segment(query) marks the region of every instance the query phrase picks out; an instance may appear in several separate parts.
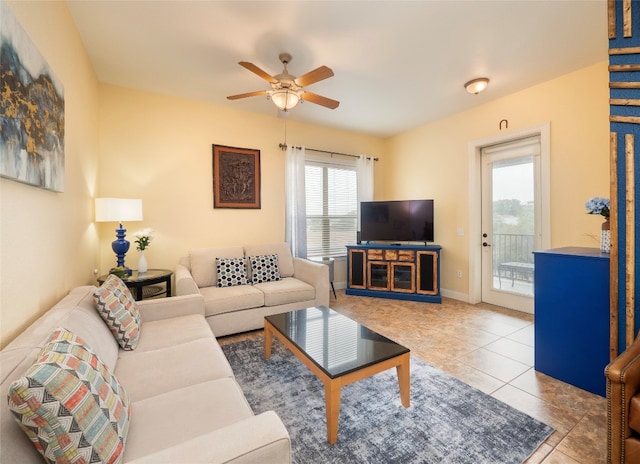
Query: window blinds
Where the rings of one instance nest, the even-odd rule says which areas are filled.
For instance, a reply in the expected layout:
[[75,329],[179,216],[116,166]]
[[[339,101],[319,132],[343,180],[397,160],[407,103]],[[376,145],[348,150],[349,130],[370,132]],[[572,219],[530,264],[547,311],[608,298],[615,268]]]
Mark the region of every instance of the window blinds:
[[344,256],[346,252],[346,245],[355,243],[357,226],[357,179],[355,167],[342,164],[307,160],[305,168],[307,229],[307,257],[327,257]]

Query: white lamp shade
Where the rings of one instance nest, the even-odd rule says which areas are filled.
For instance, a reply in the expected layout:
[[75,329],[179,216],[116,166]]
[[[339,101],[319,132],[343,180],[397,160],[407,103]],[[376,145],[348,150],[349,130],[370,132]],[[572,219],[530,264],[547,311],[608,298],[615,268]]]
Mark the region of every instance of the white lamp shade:
[[297,105],[300,100],[300,95],[295,91],[288,89],[284,89],[280,90],[272,91],[270,97],[274,104],[280,109],[286,111],[293,108]]
[[142,199],[105,198],[95,198],[95,222],[114,222],[137,221],[143,221]]

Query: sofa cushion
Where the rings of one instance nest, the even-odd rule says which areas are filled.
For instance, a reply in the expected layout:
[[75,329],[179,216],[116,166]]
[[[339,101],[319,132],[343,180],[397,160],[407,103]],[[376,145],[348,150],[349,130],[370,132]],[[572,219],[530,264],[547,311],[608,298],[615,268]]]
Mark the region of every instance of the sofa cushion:
[[281,280],[278,262],[278,255],[261,255],[259,256],[250,256],[249,258],[251,269],[251,280],[253,284]]
[[142,323],[140,337],[138,345],[135,351],[120,351],[120,357],[131,354],[171,347],[181,344],[190,342],[200,339],[212,339],[213,335],[209,325],[202,315],[186,315],[180,317],[163,319]]
[[127,386],[127,391],[132,401],[137,401],[166,393],[171,391],[211,380],[233,376],[233,372],[225,356],[215,338],[195,340],[171,347],[144,352],[121,352],[115,372],[123,384]]
[[109,368],[113,369],[117,360],[119,345],[102,318],[96,310],[93,294],[96,290],[96,286],[81,286],[73,289],[63,298],[28,327],[7,346],[5,350],[27,347],[31,348],[35,347],[42,348],[49,339],[54,329],[58,327],[64,327],[83,339]]
[[271,255],[274,254],[278,255],[279,268],[281,277],[290,277],[294,275],[294,267],[292,254],[288,244],[284,242],[280,242],[282,243],[270,244],[248,245],[244,247],[245,256]]
[[239,285],[248,285],[246,265],[246,260],[244,257],[234,258],[220,258],[216,257],[217,287],[227,287]]
[[264,293],[265,306],[275,306],[306,301],[315,299],[315,288],[308,284],[292,277],[288,277],[278,282],[265,282],[253,286]]
[[134,299],[130,291],[120,278],[110,274],[102,286],[97,289],[94,294],[94,300],[96,304],[96,308],[109,328],[123,350],[131,350],[135,349],[139,338],[140,329],[140,316]]
[[67,317],[59,323],[50,328],[50,332],[56,327],[63,327],[82,339],[91,347],[93,351],[112,372],[116,364],[120,346],[111,331],[109,326],[105,323],[102,317],[96,309],[96,305],[93,296],[95,290],[94,286],[92,291],[87,291],[85,296],[73,310],[69,311]]
[[35,362],[26,372],[24,376],[14,381],[9,388],[9,406],[20,426],[46,460],[59,463],[119,462],[122,458],[129,427],[130,407],[128,395],[117,379],[83,341],[64,328],[54,330],[49,342],[41,350]]
[[[240,421],[253,417],[253,413],[236,381],[232,378],[224,378],[173,390],[161,395],[135,402],[132,407],[135,418],[135,433],[131,433],[125,453],[125,461],[128,462],[188,441],[194,438],[231,425]],[[181,463],[194,462],[206,462],[191,454],[172,461]],[[251,462],[246,460],[238,459],[242,462]],[[237,439],[251,439],[246,437]]]
[[205,315],[206,317],[218,314],[259,307],[264,306],[265,299],[263,292],[249,285],[244,286],[224,287],[225,288],[209,287],[200,289],[200,292],[204,299],[205,305]]
[[244,256],[242,247],[220,247],[216,248],[202,248],[189,250],[189,261],[191,273],[196,283],[199,288],[208,287],[217,285],[216,258],[236,258]]

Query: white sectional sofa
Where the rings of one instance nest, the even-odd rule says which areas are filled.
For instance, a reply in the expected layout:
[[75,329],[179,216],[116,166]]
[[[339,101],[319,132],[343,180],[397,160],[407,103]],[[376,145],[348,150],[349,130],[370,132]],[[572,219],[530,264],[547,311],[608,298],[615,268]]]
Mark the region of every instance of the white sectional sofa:
[[2,395],[0,425],[0,462],[5,463],[40,463],[44,460],[17,424],[7,404],[9,385],[15,380],[24,376],[52,331],[59,327],[65,328],[84,340],[117,378],[128,394],[131,412],[122,463],[291,463],[289,436],[279,417],[272,411],[254,415],[235,379],[229,364],[204,317],[204,303],[201,295],[195,295],[142,301],[137,303],[141,319],[137,348],[124,352],[96,310],[93,298],[95,287],[85,286],[74,289],[0,352],[0,391]]
[[[264,324],[264,316],[321,305],[329,306],[330,291],[329,270],[326,265],[308,260],[293,257],[288,244],[284,243],[191,249],[187,257],[181,259],[175,270],[176,295],[200,294],[204,299],[206,318],[216,336],[220,336],[262,328]],[[225,258],[243,258],[247,268],[247,276],[250,281],[254,270],[251,266],[251,257],[277,255],[280,280],[250,284],[219,287],[216,259]]]

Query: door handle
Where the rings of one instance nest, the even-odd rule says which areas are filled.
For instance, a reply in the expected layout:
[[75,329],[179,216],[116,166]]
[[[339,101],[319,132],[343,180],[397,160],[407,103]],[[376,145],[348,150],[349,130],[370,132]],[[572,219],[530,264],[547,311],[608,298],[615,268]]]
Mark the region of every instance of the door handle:
[[490,247],[491,245],[486,242],[483,242],[482,245],[484,247]]

